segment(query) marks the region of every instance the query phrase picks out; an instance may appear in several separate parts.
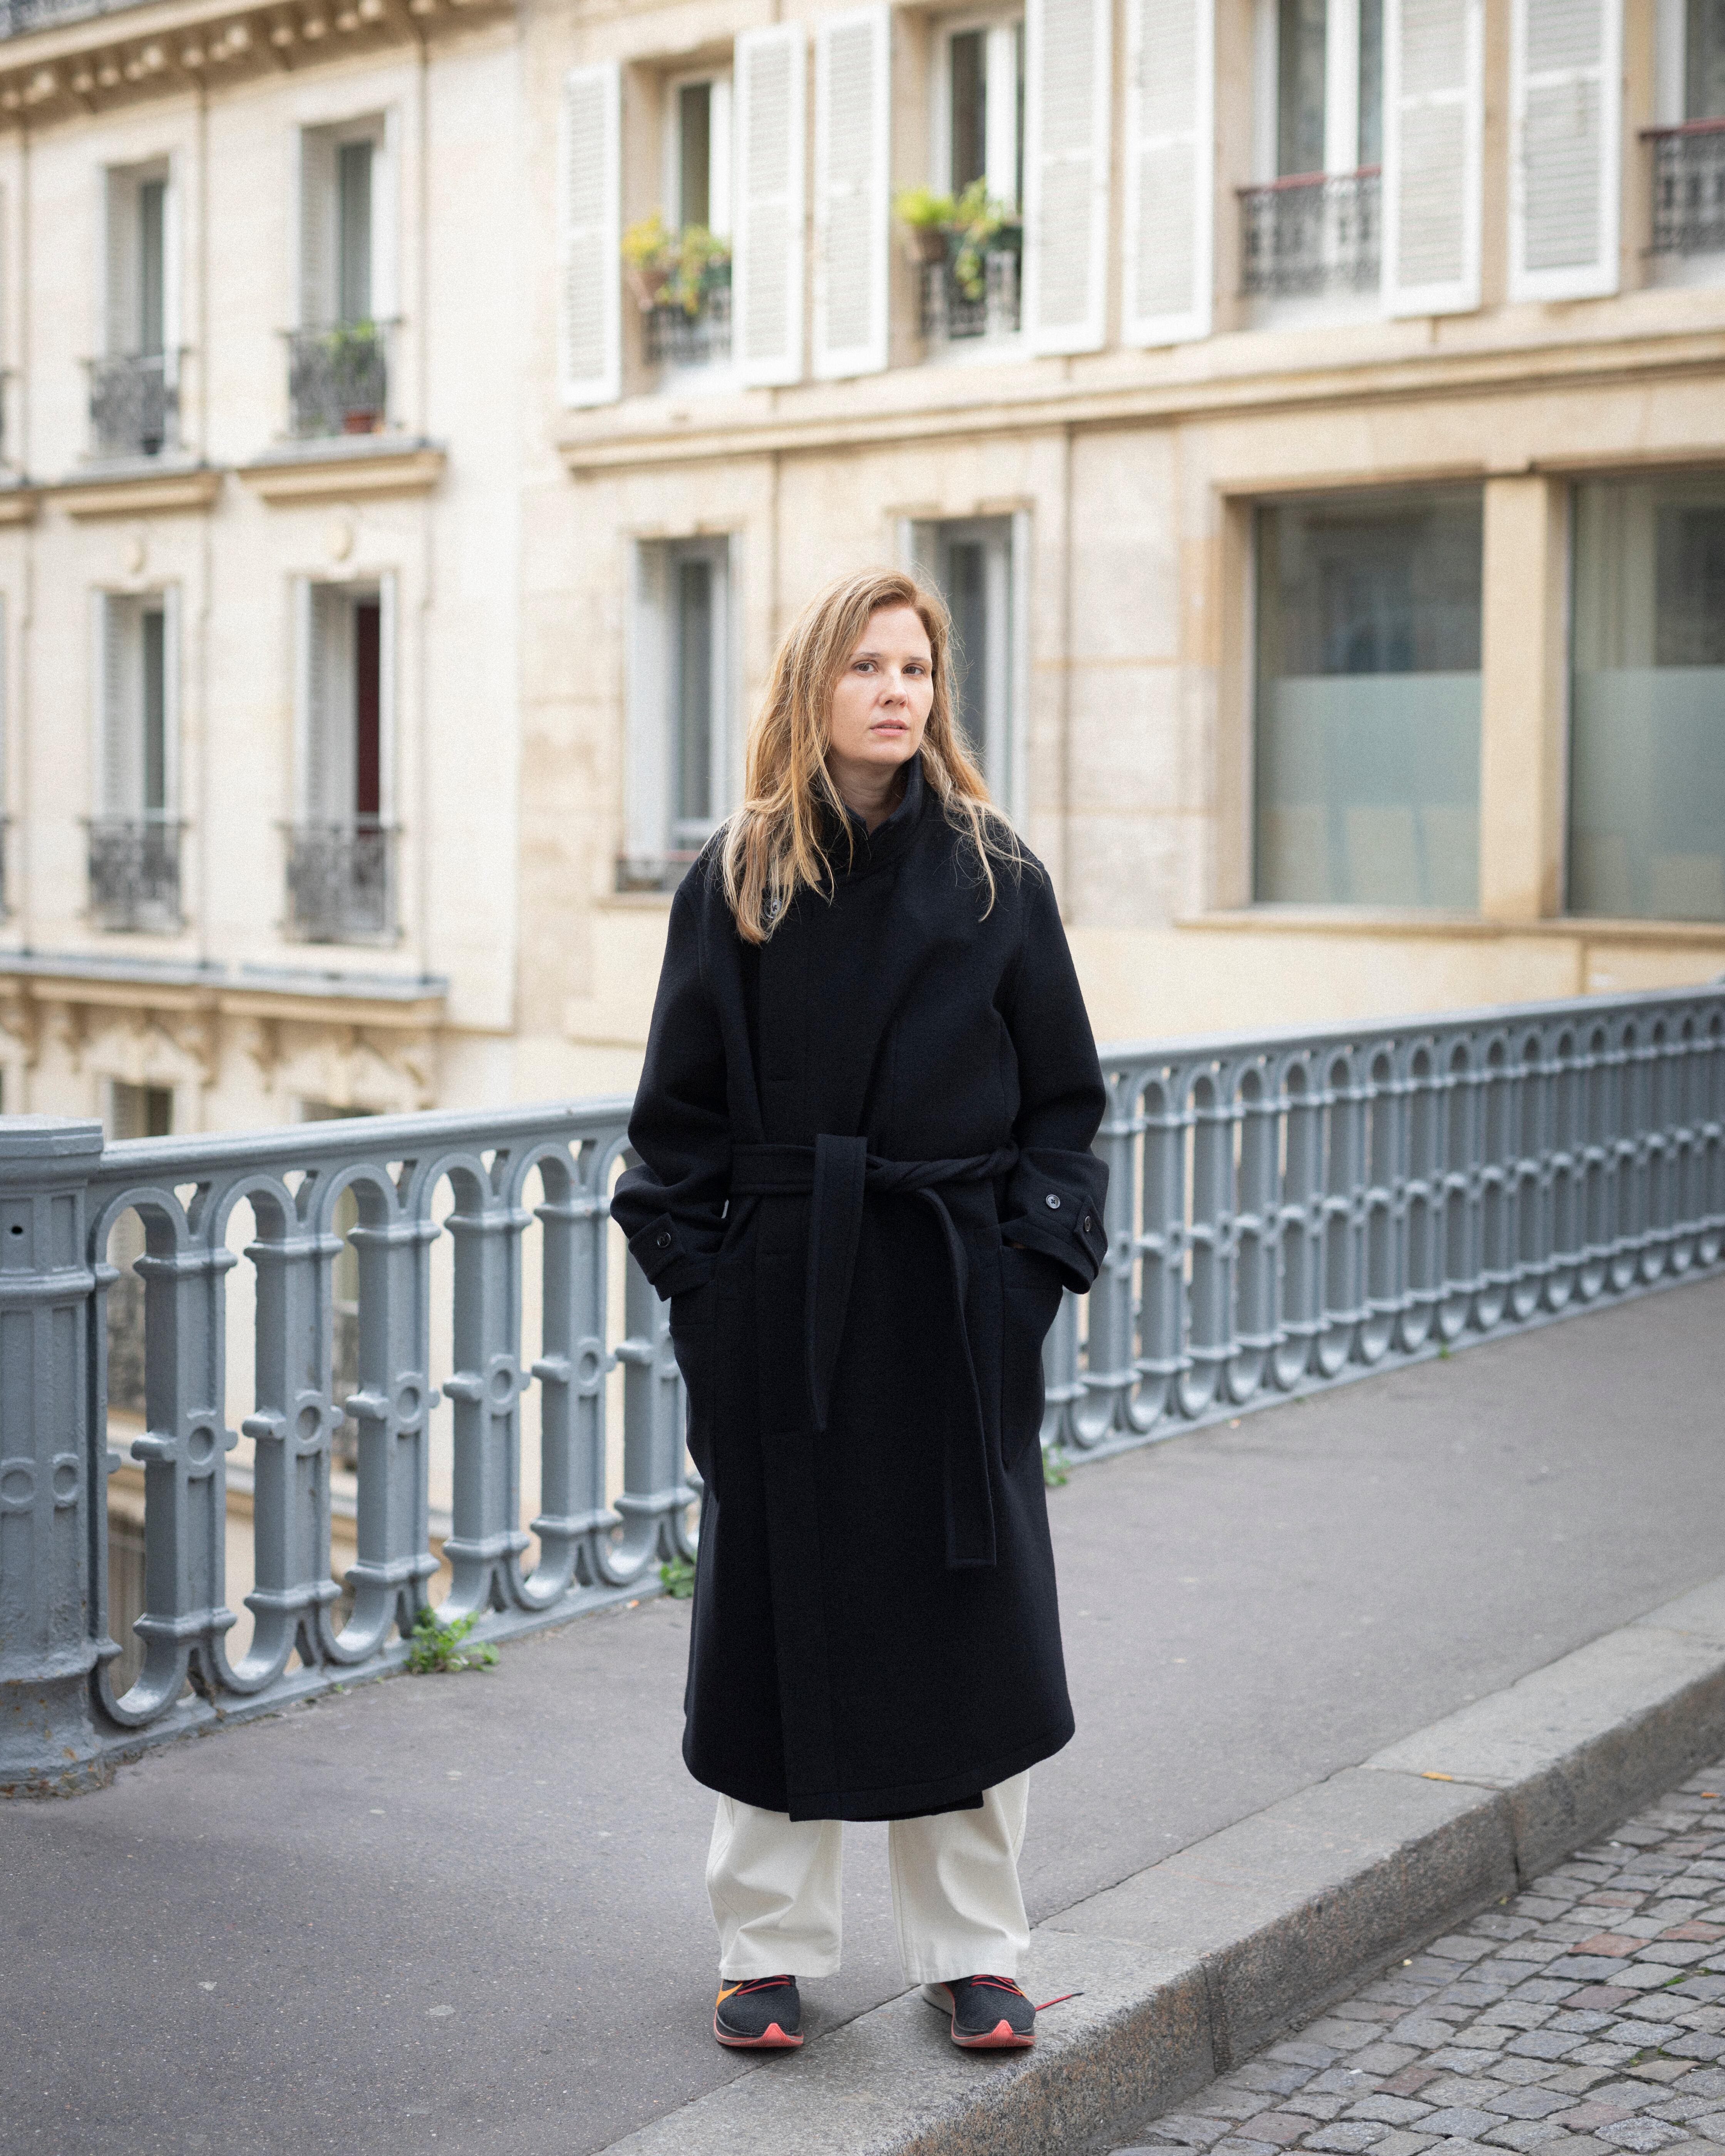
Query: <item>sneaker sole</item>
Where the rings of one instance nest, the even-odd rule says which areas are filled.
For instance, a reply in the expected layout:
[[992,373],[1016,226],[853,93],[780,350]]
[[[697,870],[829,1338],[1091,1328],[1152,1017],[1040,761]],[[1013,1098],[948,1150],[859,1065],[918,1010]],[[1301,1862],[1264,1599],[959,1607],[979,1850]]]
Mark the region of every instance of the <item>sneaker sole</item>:
[[777,2022],[770,2023],[766,2031],[757,2036],[747,2036],[728,2032],[721,2027],[716,2014],[712,2030],[716,2041],[726,2048],[797,2048],[802,2046],[804,2038],[799,2034],[787,2035]]
[[1033,2047],[1035,2041],[1034,2032],[1020,2033],[1014,2030],[1004,2018],[992,2031],[978,2035],[961,2034],[955,2029],[950,2030],[952,2041],[960,2048],[973,2049],[991,2048],[1005,2049],[1028,2049]]

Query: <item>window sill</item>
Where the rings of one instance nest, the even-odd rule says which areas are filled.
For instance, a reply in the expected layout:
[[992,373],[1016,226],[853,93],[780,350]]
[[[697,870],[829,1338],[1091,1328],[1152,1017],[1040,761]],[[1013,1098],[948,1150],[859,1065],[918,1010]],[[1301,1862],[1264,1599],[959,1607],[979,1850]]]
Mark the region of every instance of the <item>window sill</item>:
[[197,463],[140,459],[92,468],[88,473],[49,484],[40,490],[42,495],[78,521],[182,511],[201,511],[212,508],[221,493],[224,475],[220,469]]
[[1178,931],[1397,937],[1426,937],[1497,940],[1512,937],[1543,937],[1599,942],[1677,944],[1725,948],[1725,922],[1640,920],[1567,915],[1522,921],[1425,910],[1267,904],[1178,917],[1174,925]]
[[447,462],[446,450],[420,438],[357,435],[310,439],[280,444],[238,470],[237,475],[266,503],[275,505],[429,493],[439,483]]

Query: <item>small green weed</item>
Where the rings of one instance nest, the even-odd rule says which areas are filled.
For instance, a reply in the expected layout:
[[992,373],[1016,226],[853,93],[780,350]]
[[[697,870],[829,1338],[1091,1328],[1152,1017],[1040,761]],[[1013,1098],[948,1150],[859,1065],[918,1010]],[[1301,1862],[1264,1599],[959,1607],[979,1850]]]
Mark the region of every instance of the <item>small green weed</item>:
[[1043,1448],[1043,1475],[1045,1486],[1050,1488],[1062,1486],[1069,1481],[1072,1461],[1063,1447],[1057,1444]]
[[695,1580],[695,1565],[683,1558],[675,1558],[660,1564],[659,1575],[664,1591],[669,1598],[677,1599],[690,1599],[693,1596]]
[[449,1672],[494,1666],[498,1659],[496,1647],[488,1643],[467,1644],[479,1613],[472,1611],[458,1619],[444,1620],[429,1608],[421,1610],[413,1630],[406,1667],[414,1674]]

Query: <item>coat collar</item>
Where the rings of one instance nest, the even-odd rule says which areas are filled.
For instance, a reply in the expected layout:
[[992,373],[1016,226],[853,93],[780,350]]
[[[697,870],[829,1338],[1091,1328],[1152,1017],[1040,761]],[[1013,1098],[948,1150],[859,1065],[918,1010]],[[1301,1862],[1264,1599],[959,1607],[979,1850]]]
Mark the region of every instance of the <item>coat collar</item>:
[[835,872],[841,876],[865,875],[899,858],[909,845],[923,813],[927,794],[920,754],[910,762],[903,798],[886,820],[869,834],[862,819],[855,810],[845,809],[845,819],[854,845],[854,853],[834,860]]

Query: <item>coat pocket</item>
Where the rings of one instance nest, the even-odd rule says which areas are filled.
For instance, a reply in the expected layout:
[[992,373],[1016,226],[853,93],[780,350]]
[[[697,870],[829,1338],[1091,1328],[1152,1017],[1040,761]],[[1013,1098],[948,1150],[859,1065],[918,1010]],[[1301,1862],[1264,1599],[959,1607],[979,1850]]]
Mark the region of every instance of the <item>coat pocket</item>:
[[712,1486],[716,1380],[716,1283],[711,1280],[700,1286],[670,1297],[670,1336],[674,1353],[684,1383],[686,1399],[685,1443],[704,1484]]
[[1063,1276],[1059,1262],[1036,1251],[1003,1245],[1000,1254],[1003,1290],[1004,1350],[1001,1403],[1001,1440],[1003,1468],[1011,1472],[1040,1432],[1045,1404],[1041,1348],[1061,1304]]

